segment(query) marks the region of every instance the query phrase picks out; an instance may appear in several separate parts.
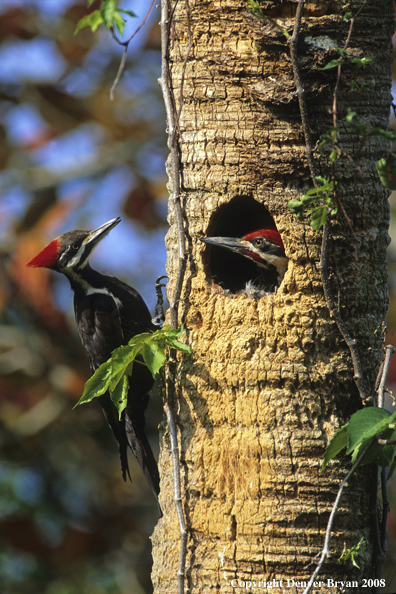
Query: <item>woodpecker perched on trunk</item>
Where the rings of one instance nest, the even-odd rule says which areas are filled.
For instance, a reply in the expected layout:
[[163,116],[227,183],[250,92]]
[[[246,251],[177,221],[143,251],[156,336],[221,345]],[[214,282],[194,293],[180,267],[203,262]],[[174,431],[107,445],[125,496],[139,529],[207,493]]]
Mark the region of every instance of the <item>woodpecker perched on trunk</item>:
[[276,291],[282,281],[288,266],[288,259],[285,254],[283,242],[278,231],[274,229],[259,229],[259,230],[249,233],[241,238],[219,237],[210,237],[200,239],[205,243],[224,248],[234,252],[251,260],[257,265],[259,274],[256,279],[251,279],[246,285],[244,291],[248,296],[256,299]]
[[[78,330],[89,361],[92,373],[103,363],[109,359],[113,350],[127,343],[134,335],[156,329],[152,323],[150,313],[144,301],[137,291],[115,277],[102,275],[91,268],[88,261],[95,247],[122,219],[116,218],[91,231],[74,230],[63,234],[51,241],[44,249],[28,262],[27,266],[48,268],[64,274],[69,280],[74,294],[74,309]],[[119,421],[118,413],[107,392],[99,398],[104,414],[118,442],[123,478],[130,477],[126,448],[130,447],[142,470],[158,504],[159,486],[159,475],[157,465],[144,430],[145,426],[145,412],[148,402],[148,393],[153,385],[153,377],[145,365],[135,364],[131,375],[127,406]]]

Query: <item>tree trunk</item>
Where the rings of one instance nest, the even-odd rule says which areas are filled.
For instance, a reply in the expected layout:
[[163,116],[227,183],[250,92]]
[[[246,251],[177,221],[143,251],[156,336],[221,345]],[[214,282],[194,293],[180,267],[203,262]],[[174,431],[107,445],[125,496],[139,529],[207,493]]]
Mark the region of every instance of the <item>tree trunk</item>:
[[[314,566],[306,567],[322,549],[327,521],[341,480],[351,466],[348,458],[338,458],[320,475],[323,451],[334,433],[362,404],[354,380],[350,352],[327,308],[318,269],[322,232],[312,230],[308,216],[298,222],[288,209],[288,201],[312,187],[287,41],[281,31],[268,21],[260,21],[247,13],[248,3],[242,0],[188,1],[175,3],[170,32],[170,69],[177,108],[182,89],[183,101],[179,123],[180,137],[182,200],[189,260],[180,310],[192,356],[183,356],[178,365],[176,396],[184,508],[188,530],[186,585],[190,594],[241,591],[243,582],[257,581],[257,591],[265,591],[264,580],[275,582],[272,592],[294,592],[293,581],[308,581]],[[352,160],[341,158],[334,169],[338,192],[355,234],[340,211],[331,228],[330,269],[334,274],[333,291],[340,290],[341,312],[351,334],[357,339],[367,390],[371,394],[383,351],[383,327],[388,303],[386,257],[388,217],[387,191],[380,185],[374,164],[389,147],[383,139],[373,139]],[[373,57],[372,65],[359,71],[344,66],[338,97],[339,143],[351,156],[359,147],[359,138],[346,124],[347,107],[357,112],[359,121],[387,129],[389,121],[393,0],[368,1],[355,22],[348,57]],[[322,70],[327,63],[339,57],[334,48],[343,48],[351,22],[342,17],[347,10],[354,15],[363,3],[316,0],[305,5],[298,43],[298,61],[306,93],[310,124],[315,142],[333,127],[331,111],[337,70]],[[362,579],[378,577],[380,554],[376,545],[376,482],[370,465],[360,469],[343,494],[330,544],[332,553],[319,579],[358,581],[358,589],[347,584],[345,591],[375,591],[363,587]],[[241,236],[273,221],[281,234],[289,260],[288,271],[277,293],[254,300],[239,291],[252,275],[248,260],[209,247],[198,240],[209,235]],[[173,499],[172,463],[167,428],[163,431],[161,461],[161,504],[165,513],[153,536],[155,594],[177,593],[176,579],[179,556],[179,531]],[[297,3],[260,2],[264,12],[291,33]],[[174,214],[170,207],[168,245],[169,298],[174,290],[178,261]],[[343,547],[356,545],[363,536],[364,542],[358,560],[360,570],[337,561]],[[330,176],[329,150],[325,147],[314,152],[321,175]],[[189,43],[189,27],[193,44],[183,71]],[[357,80],[359,87],[351,90],[350,80]]]

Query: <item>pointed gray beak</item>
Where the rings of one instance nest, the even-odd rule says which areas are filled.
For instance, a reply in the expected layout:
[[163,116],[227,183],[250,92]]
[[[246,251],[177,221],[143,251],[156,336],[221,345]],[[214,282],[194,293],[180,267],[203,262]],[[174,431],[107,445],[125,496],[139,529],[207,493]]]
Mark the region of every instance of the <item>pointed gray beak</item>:
[[209,244],[217,246],[222,247],[240,254],[249,244],[242,239],[227,237],[210,237],[206,238],[201,238],[200,241]]
[[92,250],[112,229],[121,222],[121,218],[118,217],[111,220],[97,228],[89,232],[88,236],[86,238],[83,243],[90,246]]

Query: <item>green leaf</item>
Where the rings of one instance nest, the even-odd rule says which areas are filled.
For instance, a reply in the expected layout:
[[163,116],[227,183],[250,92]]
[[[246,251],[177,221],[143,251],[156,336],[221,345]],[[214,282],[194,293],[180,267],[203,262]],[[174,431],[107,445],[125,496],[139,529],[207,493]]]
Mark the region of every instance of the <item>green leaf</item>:
[[191,347],[188,345],[177,340],[173,339],[168,341],[167,340],[167,345],[178,350],[182,352],[189,353],[191,353]]
[[126,21],[125,21],[117,11],[116,13],[115,11],[113,20],[114,24],[120,33],[121,36],[123,33]]
[[100,11],[96,10],[90,14],[85,16],[81,19],[78,22],[75,29],[74,34],[75,35],[82,29],[87,27],[91,27],[92,32],[95,32],[96,30],[104,21]]
[[369,440],[379,433],[383,431],[391,421],[392,415],[385,409],[374,407],[370,407],[358,411],[353,414],[348,424],[348,437],[349,445],[346,453],[349,454],[353,452],[358,446]]
[[396,133],[392,130],[386,130],[379,128],[373,127],[368,131],[367,135],[370,136],[378,136],[388,139],[386,140],[396,141]]
[[[363,465],[373,462],[379,466],[385,467],[392,463],[395,457],[396,451],[395,445],[383,445],[378,443],[374,441],[366,453],[362,460],[360,464]],[[391,435],[388,437],[385,435],[380,438],[388,439],[393,441],[395,436],[391,437]],[[363,448],[359,447],[359,452],[356,457],[356,460],[362,449]]]
[[288,203],[289,208],[292,213],[296,214],[301,211],[301,210],[303,206],[302,202],[296,199],[290,199]]
[[314,213],[311,220],[311,226],[314,230],[318,230],[326,223],[327,217],[327,210],[326,206],[319,206]]
[[321,140],[318,146],[322,146],[327,143],[330,142],[332,142],[332,136],[329,134],[322,134]]
[[152,374],[154,378],[158,372],[162,367],[166,359],[166,355],[164,350],[156,342],[152,341],[150,344],[144,344],[142,352],[144,360]]
[[346,119],[347,123],[351,126],[360,134],[365,135],[369,126],[369,124],[368,123],[364,124],[359,123],[357,119],[357,113],[353,111],[349,106],[348,109],[348,113],[346,117]]
[[287,38],[289,38],[289,34],[286,29],[282,28],[276,21],[263,12],[261,8],[258,3],[254,0],[248,0],[251,8],[249,10],[250,14],[262,20],[266,20],[270,22],[281,31],[283,35]]
[[319,188],[313,187],[315,188],[309,188],[311,189],[307,190],[305,194],[300,196],[300,197],[303,202],[305,202],[309,201],[307,197],[314,196],[316,197],[319,191]]
[[347,549],[345,543],[344,544],[344,548],[339,560],[343,560],[345,561],[350,560],[353,566],[359,569],[360,569],[356,561],[356,558],[359,552],[361,545],[365,542],[363,537],[358,541],[360,542],[349,549]]
[[348,428],[347,424],[339,429],[334,435],[328,445],[326,449],[324,454],[322,466],[320,471],[322,472],[331,459],[336,457],[341,450],[348,446]]
[[156,334],[161,331],[156,331],[153,333],[147,332],[136,335],[128,342],[129,346],[131,346],[142,347],[142,346],[147,340],[152,339],[152,337],[156,335]]
[[111,399],[115,404],[120,416],[126,405],[129,383],[129,378],[132,374],[134,362],[143,365],[147,365],[154,378],[166,360],[165,349],[170,346],[186,353],[191,353],[191,348],[178,340],[183,331],[183,327],[173,331],[169,325],[155,332],[147,332],[134,336],[129,343],[114,350],[110,359],[100,367],[86,383],[83,394],[78,404],[89,402],[94,398],[103,394],[109,389]]
[[101,5],[100,12],[102,16],[104,24],[105,24],[106,28],[111,29],[113,26],[114,15],[115,15],[117,8],[117,0],[103,0]]
[[393,474],[396,466],[396,457],[395,457],[387,474],[387,480],[389,481]]
[[394,190],[396,189],[396,156],[394,153],[390,153],[390,154],[376,162],[376,168],[382,184],[387,188]]
[[87,5],[88,8],[96,1],[94,0],[88,0]]
[[365,67],[372,63],[373,62],[373,58],[368,58],[364,57],[362,58],[352,58],[350,61],[350,63],[357,65],[359,67]]
[[180,328],[172,330],[170,325],[165,325],[162,329],[155,333],[156,335],[160,336],[165,335],[163,336],[173,337],[177,338],[181,336],[184,330],[184,326],[181,326]]
[[111,381],[109,386],[110,390],[114,390],[116,386],[120,380],[124,375],[131,376],[133,369],[133,365],[135,357],[130,356],[129,359],[131,360],[125,362],[124,364],[114,365],[113,359],[111,359],[112,365],[112,374]]
[[333,60],[328,63],[327,65],[322,68],[322,70],[326,70],[335,68],[341,65],[345,64],[345,60],[339,59],[335,60]]
[[349,106],[348,108],[348,112],[346,117],[346,121],[350,124],[352,124],[354,119],[357,117],[357,112],[353,111]]
[[110,393],[110,397],[116,408],[118,412],[119,416],[119,420],[121,420],[121,416],[123,411],[127,405],[128,394],[129,388],[129,379],[127,375],[124,375],[120,380],[116,386]]
[[84,389],[82,396],[74,407],[74,408],[79,405],[90,402],[94,398],[99,396],[103,394],[107,391],[110,384],[112,370],[110,361],[107,361],[100,366],[86,383]]
[[128,344],[115,349],[112,353],[111,359],[112,373],[111,388],[114,389],[114,387],[118,382],[121,376],[126,373],[131,376],[133,362],[139,354],[142,348],[141,344],[133,345]]
[[126,14],[132,17],[137,17],[137,16],[133,11],[129,10],[120,9],[118,8],[117,12],[121,13]]

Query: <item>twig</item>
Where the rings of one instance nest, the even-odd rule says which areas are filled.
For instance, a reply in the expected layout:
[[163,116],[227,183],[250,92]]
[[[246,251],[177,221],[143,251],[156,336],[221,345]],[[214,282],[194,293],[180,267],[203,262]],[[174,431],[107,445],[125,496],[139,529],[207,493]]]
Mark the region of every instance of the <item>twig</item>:
[[385,386],[389,370],[390,362],[392,356],[396,349],[391,345],[385,346],[385,356],[381,372],[381,379],[377,391],[378,396],[377,401],[377,406],[382,409],[384,405],[384,396]]
[[[329,222],[326,222],[323,229],[321,256],[318,266],[320,273],[326,301],[331,317],[335,317],[336,322],[341,333],[350,350],[354,369],[354,379],[363,401],[367,397],[359,355],[356,345],[356,340],[352,339],[342,319],[339,306],[336,305],[330,286],[328,270]],[[307,159],[314,185],[318,186],[316,179],[317,169],[313,154],[314,147],[312,141],[304,90],[298,66],[297,53],[297,43],[303,8],[304,0],[299,0],[296,15],[292,36],[288,40],[296,88],[299,102],[302,124],[305,140]],[[359,457],[341,484],[328,521],[324,544],[319,562],[303,594],[308,594],[329,553],[329,543],[335,516],[344,488],[373,441],[371,440]],[[340,66],[333,102],[333,122],[337,104],[337,94],[341,73]],[[352,20],[345,48],[348,46],[352,32],[354,21],[365,4],[366,0]],[[334,170],[332,166],[333,182],[334,180]]]
[[[342,66],[341,62],[337,68],[337,76],[336,83],[334,88],[333,97],[332,113],[334,133],[333,140],[333,149],[337,146],[338,133],[337,128],[337,106],[339,85],[341,81]],[[331,164],[331,175],[333,183],[334,192],[334,196],[340,208],[355,239],[355,244],[356,260],[357,258],[357,239],[349,218],[343,206],[339,197],[336,192],[335,185],[335,165],[333,161]],[[350,21],[350,25],[346,41],[343,48],[346,52],[350,42],[355,21],[366,4],[367,0],[364,1],[355,15]]]
[[315,178],[318,176],[318,170],[313,155],[314,147],[311,134],[308,116],[308,111],[305,98],[305,92],[299,70],[297,56],[297,45],[299,30],[301,22],[303,8],[305,0],[298,0],[298,4],[296,14],[292,36],[288,37],[288,43],[290,47],[290,54],[297,94],[299,102],[300,112],[302,122],[302,126],[305,139],[305,144],[308,163],[314,185],[318,187],[319,185]]
[[[367,399],[367,394],[364,382],[356,340],[352,339],[342,319],[339,308],[335,307],[334,300],[328,280],[327,268],[328,258],[328,240],[330,223],[326,222],[323,231],[321,260],[318,266],[320,272],[326,300],[331,316],[334,316],[337,324],[350,350],[354,369],[354,378],[362,400]],[[337,79],[333,94],[333,104],[332,108],[333,124],[335,132],[333,140],[333,146],[337,144],[337,109],[338,91],[341,79],[341,63],[337,70]],[[355,249],[357,258],[357,244],[356,235],[352,227],[350,220],[345,211],[339,197],[336,192],[334,163],[332,161],[331,168],[331,177],[333,182],[334,194],[335,199],[342,211],[349,227],[355,238]],[[347,50],[350,42],[355,21],[366,4],[367,0],[365,0],[355,15],[351,20],[348,35],[344,45],[344,50]]]
[[[337,141],[337,108],[338,92],[339,86],[341,79],[341,75],[342,65],[340,64],[337,68],[337,78],[336,83],[333,94],[333,104],[332,108],[333,122],[333,126],[335,129],[334,145]],[[358,11],[350,21],[350,25],[348,35],[343,49],[346,51],[348,47],[350,42],[355,21],[366,4],[367,0],[364,1]]]
[[113,37],[119,45],[125,46],[125,48],[120,64],[116,77],[110,90],[110,101],[114,103],[114,96],[115,90],[118,85],[123,73],[125,66],[127,53],[129,44],[131,41],[140,30],[144,26],[148,19],[153,7],[155,3],[155,0],[152,0],[151,4],[147,12],[145,17],[142,22],[137,28],[127,41],[121,41],[113,31]]
[[330,554],[329,544],[334,521],[342,494],[344,488],[360,463],[369,448],[374,440],[373,438],[363,451],[340,485],[336,498],[331,511],[327,526],[324,543],[319,562],[309,581],[309,582],[303,594],[308,594],[310,591],[314,582],[322,567],[326,559]]
[[[382,513],[380,529],[380,545],[382,556],[385,557],[388,534],[387,533],[387,524],[390,506],[387,489],[387,468],[382,466],[381,473],[382,510]],[[391,345],[385,346],[385,356],[382,367],[381,373],[381,377],[377,391],[377,406],[382,409],[384,405],[384,394],[385,386],[389,370],[391,358],[396,349]]]
[[184,594],[185,569],[187,552],[187,536],[186,524],[183,509],[183,504],[181,491],[180,468],[180,460],[177,434],[177,430],[174,412],[174,398],[177,362],[175,349],[171,349],[169,359],[167,381],[167,401],[165,405],[165,409],[170,435],[173,470],[174,488],[174,501],[178,519],[180,538],[180,543],[179,562],[177,574],[178,594]]
[[114,96],[115,90],[122,76],[125,66],[128,48],[126,44],[123,54],[119,67],[118,71],[112,86],[110,90],[110,101],[114,103]]
[[[179,254],[178,271],[175,288],[170,305],[171,327],[176,330],[178,324],[178,308],[186,265],[184,226],[180,198],[180,163],[177,137],[175,133],[175,120],[174,103],[172,99],[172,94],[168,60],[169,44],[169,7],[168,0],[161,0],[161,77],[160,81],[166,110],[168,131],[168,140],[170,149],[172,194],[170,198],[175,214]],[[174,409],[176,372],[177,361],[175,349],[171,349],[168,368],[167,389],[167,399],[165,407],[171,441],[174,487],[174,500],[179,524],[180,542],[179,564],[177,574],[178,594],[184,594],[185,569],[187,553],[187,533],[181,491],[180,462],[176,423]]]
[[354,379],[362,401],[366,400],[367,396],[359,354],[356,342],[350,335],[342,318],[339,308],[336,304],[330,286],[328,271],[329,225],[327,221],[323,228],[322,246],[320,262],[317,266],[320,272],[322,282],[326,301],[330,314],[335,320],[340,331],[350,351],[354,370]]
[[165,319],[164,304],[162,290],[166,285],[161,283],[161,280],[168,278],[166,275],[158,277],[155,284],[155,289],[157,298],[157,302],[155,306],[154,316],[151,321],[156,326],[162,326],[162,324]]
[[[325,537],[325,539],[319,562],[303,594],[308,594],[327,557],[330,553],[329,544],[334,520],[343,491],[350,478],[357,468],[368,450],[376,439],[372,438],[353,466],[345,478],[340,485],[328,522]],[[384,555],[386,548],[387,533],[386,528],[389,509],[389,502],[387,494],[386,475],[386,466],[381,474],[381,482],[383,497],[383,512],[381,522],[381,535],[380,542],[382,555]],[[395,350],[393,346],[387,346],[386,349],[385,359],[382,368],[381,379],[378,389],[378,402],[383,405],[383,396],[384,388],[389,369],[390,359]]]
[[387,525],[388,517],[390,510],[390,504],[388,496],[387,487],[387,466],[382,467],[381,474],[381,481],[382,503],[382,513],[380,531],[380,539],[381,551],[383,555],[385,555],[388,536],[387,531]]
[[[354,378],[362,399],[366,399],[366,393],[358,350],[356,346],[356,341],[352,339],[342,319],[339,308],[336,306],[330,286],[328,271],[328,258],[329,224],[327,221],[323,229],[323,234],[321,256],[320,262],[318,265],[320,272],[326,300],[331,316],[335,318],[337,324],[350,350],[354,368]],[[302,124],[305,140],[307,159],[314,184],[317,188],[318,184],[315,178],[317,175],[317,169],[313,154],[314,149],[310,129],[305,94],[299,70],[297,56],[297,44],[299,29],[301,22],[304,0],[299,0],[296,15],[292,36],[288,38],[290,49],[291,59],[295,83],[298,95]],[[352,30],[350,27],[347,43],[349,43]],[[360,9],[355,17],[359,14]]]

